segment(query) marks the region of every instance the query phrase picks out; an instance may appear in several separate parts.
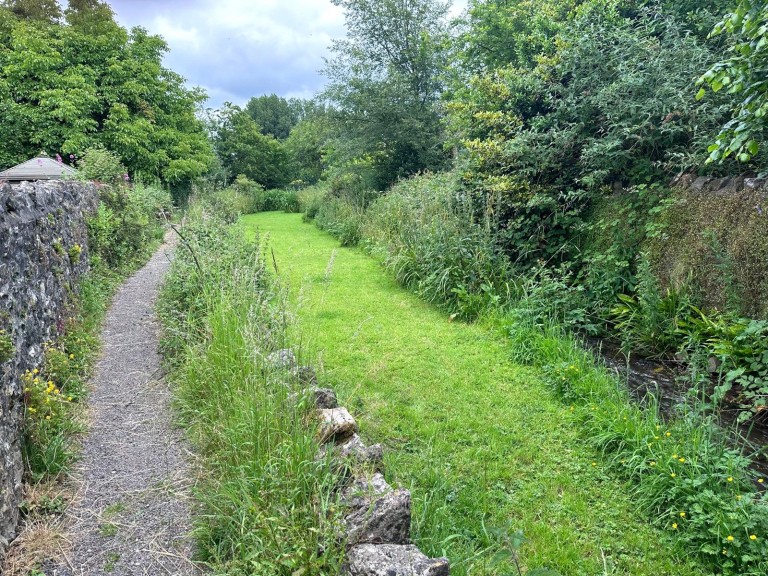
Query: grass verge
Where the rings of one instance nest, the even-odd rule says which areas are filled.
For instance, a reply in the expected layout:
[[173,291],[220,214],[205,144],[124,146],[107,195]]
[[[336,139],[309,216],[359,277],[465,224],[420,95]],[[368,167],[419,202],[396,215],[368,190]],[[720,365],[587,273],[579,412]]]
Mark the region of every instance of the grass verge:
[[334,487],[338,481],[328,461],[314,461],[318,448],[310,420],[310,406],[292,396],[301,388],[293,372],[270,360],[270,354],[285,347],[289,320],[279,286],[268,276],[259,244],[244,241],[238,231],[198,212],[182,232],[184,237],[161,293],[158,308],[164,327],[163,350],[171,366],[169,377],[174,384],[180,417],[204,464],[197,495],[200,506],[196,519],[196,534],[202,558],[216,574],[334,575],[340,573],[340,551],[336,542],[338,514]]
[[445,315],[397,286],[378,264],[357,250],[340,248],[333,238],[302,222],[299,215],[269,213],[243,217],[243,227],[252,234],[258,229],[269,235],[279,268],[288,280],[302,335],[327,367],[323,378],[337,389],[371,439],[389,445],[386,466],[395,481],[412,489],[414,501],[414,537],[427,554],[449,556],[456,574],[502,574],[512,566],[492,566],[491,558],[518,528],[528,538],[521,551],[525,566],[546,566],[568,574],[704,574],[704,570],[676,546],[672,531],[649,526],[632,499],[632,486],[616,479],[599,450],[585,443],[581,419],[558,399],[539,371],[510,362],[509,340],[488,326],[449,322]]

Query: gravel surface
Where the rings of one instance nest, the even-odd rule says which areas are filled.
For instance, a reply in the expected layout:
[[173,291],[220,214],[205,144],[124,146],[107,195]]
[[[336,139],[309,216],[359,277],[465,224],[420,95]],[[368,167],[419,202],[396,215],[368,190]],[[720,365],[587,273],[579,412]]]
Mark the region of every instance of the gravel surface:
[[47,576],[142,575],[194,575],[202,573],[192,561],[193,546],[188,534],[190,527],[190,456],[180,431],[172,425],[171,394],[164,380],[157,348],[159,327],[153,308],[161,281],[168,268],[173,246],[167,242],[155,254],[149,262],[120,288],[108,313],[102,336],[103,351],[95,369],[89,405],[90,430],[85,441],[77,474],[80,485],[79,495],[70,509],[71,522],[68,537],[72,545],[56,565],[43,570]]

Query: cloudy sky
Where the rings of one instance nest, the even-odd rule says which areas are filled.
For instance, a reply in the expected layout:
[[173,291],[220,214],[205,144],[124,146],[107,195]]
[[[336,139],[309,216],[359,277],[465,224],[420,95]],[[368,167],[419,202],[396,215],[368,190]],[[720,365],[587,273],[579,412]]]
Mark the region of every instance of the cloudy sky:
[[[121,25],[128,27],[139,25],[164,37],[170,47],[170,52],[166,57],[164,65],[187,78],[189,84],[206,88],[210,98],[208,106],[217,107],[226,101],[242,105],[252,96],[274,93],[286,97],[310,97],[323,86],[324,80],[319,72],[323,66],[323,59],[333,38],[342,38],[345,34],[343,12],[328,0],[110,0],[111,5]],[[452,12],[457,14],[466,6],[466,0],[453,0]]]

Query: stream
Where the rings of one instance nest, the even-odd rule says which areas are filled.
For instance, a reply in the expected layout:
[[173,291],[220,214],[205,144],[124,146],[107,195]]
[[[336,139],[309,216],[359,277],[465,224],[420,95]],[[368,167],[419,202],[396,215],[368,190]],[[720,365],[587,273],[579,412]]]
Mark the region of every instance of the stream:
[[[598,339],[589,338],[584,340],[585,346],[596,354],[612,372],[626,384],[633,399],[643,406],[650,392],[656,397],[661,415],[664,419],[671,419],[683,409],[691,400],[688,395],[689,381],[685,367],[679,363],[638,357],[627,358],[619,348],[612,344]],[[739,409],[733,404],[726,404],[719,412],[720,425],[737,447],[744,447],[747,454],[753,454],[753,469],[764,475],[768,475],[768,419],[764,418],[760,420],[741,424],[737,422]]]

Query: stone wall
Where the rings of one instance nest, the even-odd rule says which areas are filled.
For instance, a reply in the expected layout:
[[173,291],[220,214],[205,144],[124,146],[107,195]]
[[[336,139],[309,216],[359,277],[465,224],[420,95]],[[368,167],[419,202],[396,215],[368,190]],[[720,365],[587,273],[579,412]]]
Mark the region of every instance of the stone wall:
[[88,268],[87,234],[86,217],[98,206],[98,195],[94,185],[71,181],[45,182],[0,185],[0,331],[0,444],[0,553],[12,538],[18,521],[22,471],[20,432],[23,404],[23,391],[20,385],[20,374],[40,366],[43,360],[43,343],[54,338],[63,328],[67,306],[72,293],[77,290],[78,280]]
[[339,538],[344,542],[346,549],[345,560],[342,572],[343,576],[449,576],[450,566],[447,558],[430,558],[411,542],[411,493],[405,489],[395,489],[387,483],[383,475],[383,450],[380,445],[366,446],[359,435],[358,425],[347,409],[338,405],[335,392],[331,389],[318,387],[314,369],[310,367],[296,367],[296,355],[291,350],[285,349],[272,354],[268,359],[272,365],[295,370],[299,380],[304,386],[303,392],[295,397],[304,396],[315,406],[318,423],[317,439],[322,446],[317,459],[333,458],[344,480],[339,488],[345,512]]
[[663,289],[685,286],[705,308],[731,311],[753,318],[768,318],[768,180],[742,176],[726,178],[698,177],[686,175],[672,183],[675,204],[661,215],[662,233],[649,240],[646,247],[654,271]]

